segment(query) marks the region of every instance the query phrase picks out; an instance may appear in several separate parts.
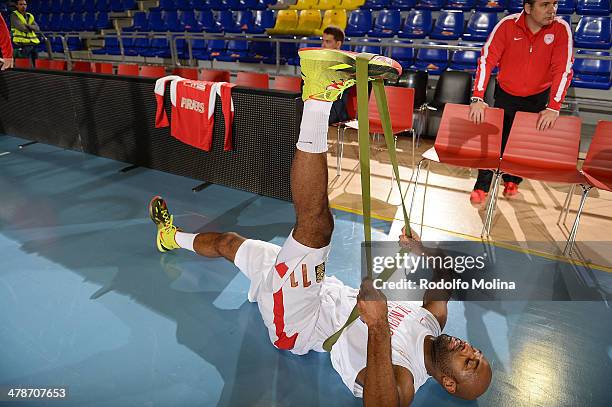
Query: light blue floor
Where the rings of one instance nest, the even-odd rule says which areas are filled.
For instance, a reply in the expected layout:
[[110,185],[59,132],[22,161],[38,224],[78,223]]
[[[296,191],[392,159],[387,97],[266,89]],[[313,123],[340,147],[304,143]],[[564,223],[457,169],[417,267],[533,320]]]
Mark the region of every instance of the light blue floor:
[[[327,353],[298,357],[272,348],[255,304],[246,303],[247,280],[226,261],[204,259],[184,250],[160,255],[155,248],[154,230],[145,208],[153,194],[166,196],[177,224],[189,231],[231,230],[247,236],[282,244],[294,221],[292,204],[214,185],[194,194],[195,180],[141,168],[125,173],[119,172],[126,164],[40,144],[18,149],[23,140],[0,135],[0,163],[0,385],[69,386],[69,400],[50,404],[60,406],[359,406],[361,401],[353,398],[332,368]],[[432,380],[418,391],[414,406],[476,405],[485,406],[610,406],[610,378],[612,374],[612,314],[603,302],[513,302],[451,303],[447,332],[468,339],[485,352],[495,369],[492,388],[477,402],[465,402],[451,398]],[[337,211],[332,253],[326,270],[352,286],[358,285],[362,228],[360,216]],[[374,224],[376,238],[385,239],[391,225],[379,221]],[[23,402],[15,405],[47,405]]]

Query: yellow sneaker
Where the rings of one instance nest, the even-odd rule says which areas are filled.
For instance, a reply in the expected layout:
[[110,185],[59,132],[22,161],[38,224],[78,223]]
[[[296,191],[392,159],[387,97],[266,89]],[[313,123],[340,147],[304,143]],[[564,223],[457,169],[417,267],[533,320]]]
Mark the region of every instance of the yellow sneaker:
[[[356,58],[358,53],[348,51],[318,48],[304,48],[299,50],[300,64],[304,83],[302,96],[303,100],[312,99],[332,102],[340,98],[344,91],[356,84],[355,76],[356,72]],[[401,65],[392,59],[382,56],[376,56],[369,61],[368,75],[370,79],[380,78],[387,79],[395,79],[402,73]]]
[[165,200],[159,196],[154,196],[150,202],[149,207],[149,213],[152,220],[157,226],[157,234],[156,241],[157,247],[160,252],[165,252],[180,248],[180,246],[176,243],[175,236],[177,231],[177,227],[173,225],[173,216],[169,214],[169,213]]

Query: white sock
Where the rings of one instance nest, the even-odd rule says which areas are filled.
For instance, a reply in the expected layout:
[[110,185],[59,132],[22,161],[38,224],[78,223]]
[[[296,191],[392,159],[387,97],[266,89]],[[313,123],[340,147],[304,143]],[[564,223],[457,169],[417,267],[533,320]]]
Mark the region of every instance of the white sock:
[[194,252],[195,252],[193,245],[197,234],[185,233],[177,231],[175,235],[175,240],[178,245],[182,248],[190,250]]
[[327,139],[328,132],[330,111],[332,106],[331,102],[320,101],[316,100],[305,100],[304,105],[303,114],[300,129],[299,139],[296,146],[299,150],[310,153],[323,153],[328,150]]

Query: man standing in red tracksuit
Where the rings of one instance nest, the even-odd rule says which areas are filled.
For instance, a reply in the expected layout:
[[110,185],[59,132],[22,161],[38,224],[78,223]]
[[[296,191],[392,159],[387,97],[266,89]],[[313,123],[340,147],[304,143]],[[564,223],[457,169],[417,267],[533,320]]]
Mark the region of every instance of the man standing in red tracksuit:
[[0,49],[2,53],[0,61],[0,70],[4,70],[13,67],[13,50],[11,42],[11,38],[6,24],[3,17],[0,15]]
[[[559,17],[555,18],[557,7],[557,0],[524,0],[524,10],[520,13],[506,16],[496,26],[483,47],[477,70],[469,114],[470,120],[476,123],[483,122],[486,104],[483,99],[492,69],[499,66],[498,85],[495,91],[495,106],[504,109],[504,118],[502,152],[505,147],[516,111],[540,113],[537,123],[538,130],[544,131],[553,126],[558,116],[561,105],[572,79],[573,45],[571,28],[566,21]],[[472,204],[479,205],[485,201],[494,173],[489,170],[479,170],[478,177],[470,198]],[[518,184],[523,180],[519,177],[503,174],[505,184],[504,195],[509,197],[518,194]]]

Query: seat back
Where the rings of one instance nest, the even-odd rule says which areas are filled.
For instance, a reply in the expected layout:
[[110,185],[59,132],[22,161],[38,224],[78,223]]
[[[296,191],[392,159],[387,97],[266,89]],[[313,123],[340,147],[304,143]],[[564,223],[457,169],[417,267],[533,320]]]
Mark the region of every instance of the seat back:
[[306,32],[313,31],[321,26],[322,19],[321,18],[321,14],[319,10],[312,10],[301,10],[299,17],[298,23],[297,30]]
[[[362,53],[382,54],[382,49],[380,45],[356,45],[353,52]],[[381,40],[377,38],[366,38],[359,40],[362,42],[377,44],[380,44]]]
[[469,39],[485,41],[490,34],[497,23],[497,13],[493,12],[474,12],[471,16],[467,24],[464,36],[464,38],[468,37]]
[[434,146],[441,162],[472,168],[498,168],[501,152],[504,110],[496,108],[487,108],[485,112],[485,122],[476,125],[469,117],[469,105],[448,103],[443,111]]
[[433,27],[433,22],[432,15],[430,10],[411,10],[407,16],[402,30],[403,34],[402,36],[410,38],[425,38],[431,31]]
[[418,0],[417,3],[416,8],[419,9],[427,9],[435,11],[439,10],[443,7],[444,3],[444,0]]
[[236,80],[236,85],[241,86],[256,88],[267,89],[269,88],[269,76],[267,73],[245,72],[238,72]]
[[397,86],[403,87],[414,88],[414,106],[418,108],[426,102],[427,94],[428,73],[423,71],[409,70],[404,70],[402,74],[399,78]]
[[[472,73],[475,73],[477,67],[478,59],[481,55],[481,51],[465,50],[457,50],[459,51],[454,51],[451,60],[450,68],[456,70],[460,70]],[[461,46],[477,47],[481,48],[483,44],[479,43],[459,42],[458,45]]]
[[365,2],[365,0],[342,0],[339,8],[342,9],[348,10],[352,10],[359,9]]
[[382,10],[378,15],[375,21],[374,26],[374,31],[376,31],[387,34],[391,34],[395,33],[400,29],[401,25],[401,16],[399,10],[390,9],[392,10]]
[[117,69],[117,75],[138,76],[139,74],[139,68],[137,64],[118,64]]
[[150,66],[146,65],[141,67],[139,74],[139,76],[143,77],[156,78],[160,78],[164,76],[166,76],[166,70],[164,66]]
[[288,91],[301,92],[302,80],[300,77],[284,76],[276,76],[273,83],[274,89],[279,90],[284,90]]
[[612,38],[611,37],[611,21],[610,17],[583,16],[579,21],[575,33],[575,41],[577,46],[583,46],[591,48],[596,48],[609,49]]
[[274,27],[274,30],[288,30],[297,28],[298,24],[298,14],[297,10],[280,10],[277,15],[276,20]]
[[469,72],[451,71],[446,71],[441,74],[435,89],[432,105],[437,108],[443,107],[446,103],[461,104],[469,104],[472,86],[472,76]]
[[506,0],[476,0],[476,10],[483,11],[495,11],[502,12],[506,7]]
[[458,10],[450,10],[448,11],[442,11],[438,17],[431,33],[430,37],[436,39],[457,39],[463,34],[464,20],[463,12]]
[[610,0],[577,0],[576,9],[577,14],[582,15],[606,15],[610,14],[610,8],[611,4]]
[[346,34],[350,36],[361,36],[365,35],[368,31],[372,29],[372,14],[371,10],[363,9],[359,9],[351,12],[350,16],[349,16],[346,28]]
[[[385,91],[393,132],[396,133],[412,129],[413,123],[414,89],[405,87],[385,86]],[[368,108],[369,110],[369,121],[374,128],[381,126],[381,120],[374,91],[370,96]]]
[[612,121],[599,121],[596,127],[594,136],[592,140],[584,163],[582,169],[591,183],[601,189],[612,191]]
[[[465,11],[473,9],[475,6],[476,0],[448,0],[445,5],[445,9],[450,10],[463,10]],[[519,0],[521,3],[522,4],[522,0]]]
[[563,171],[576,171],[580,140],[581,124],[581,118],[573,116],[559,116],[552,128],[543,131],[537,130],[538,113],[518,112],[516,113],[503,155],[502,168],[504,164],[520,166],[527,170],[534,167],[542,170]]
[[347,17],[346,10],[326,10],[324,14],[322,22],[320,26],[322,31],[329,26],[333,26],[341,28],[343,31],[346,27],[347,23]]
[[341,0],[319,0],[315,7],[321,10],[330,10],[335,8],[340,9],[341,7]]
[[215,82],[230,82],[230,72],[228,71],[222,70],[202,69],[200,76],[200,80]]
[[[414,60],[414,48],[400,47],[391,47],[390,55],[392,59],[396,60],[403,67],[407,67],[411,66]],[[392,43],[395,44],[411,44],[414,43],[410,40],[393,40]]]

